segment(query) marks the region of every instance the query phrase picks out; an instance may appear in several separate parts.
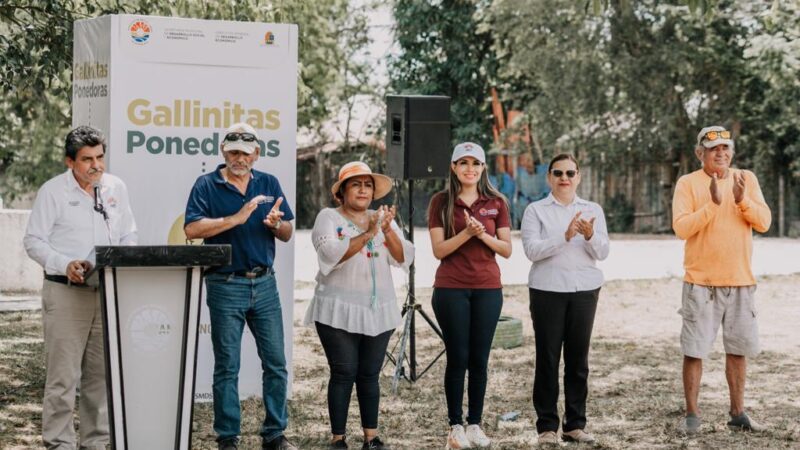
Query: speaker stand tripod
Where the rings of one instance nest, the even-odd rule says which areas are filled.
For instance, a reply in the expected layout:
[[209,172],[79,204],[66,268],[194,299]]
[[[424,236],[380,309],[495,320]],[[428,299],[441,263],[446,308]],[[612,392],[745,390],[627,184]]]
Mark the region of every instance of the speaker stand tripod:
[[[400,347],[396,357],[387,350],[387,357],[395,366],[392,382],[392,393],[396,393],[400,378],[404,378],[413,384],[428,371],[441,357],[446,352],[443,348],[436,357],[419,372],[417,370],[416,345],[416,315],[419,314],[437,335],[443,340],[442,332],[437,325],[416,301],[415,290],[415,261],[409,266],[408,279],[408,294],[402,309],[402,315],[404,319],[403,330],[395,347]],[[413,202],[413,180],[407,180],[408,186],[408,214],[407,218],[408,230],[408,238],[413,244],[414,234],[413,215],[414,211]],[[408,366],[408,372],[406,372],[406,362]]]

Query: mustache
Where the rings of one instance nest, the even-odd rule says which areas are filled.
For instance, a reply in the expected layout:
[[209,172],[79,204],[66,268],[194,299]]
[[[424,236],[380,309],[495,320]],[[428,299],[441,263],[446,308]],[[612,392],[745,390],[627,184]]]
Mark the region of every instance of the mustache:
[[102,173],[103,171],[102,169],[92,168],[87,172],[88,175],[92,175],[96,173]]
[[252,169],[249,165],[243,164],[245,165],[231,165],[228,167],[230,171],[235,172],[246,172]]

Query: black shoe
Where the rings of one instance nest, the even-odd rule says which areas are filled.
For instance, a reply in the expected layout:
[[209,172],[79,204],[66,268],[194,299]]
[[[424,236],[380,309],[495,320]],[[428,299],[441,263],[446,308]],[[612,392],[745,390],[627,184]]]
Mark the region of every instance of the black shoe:
[[288,441],[284,435],[281,435],[269,441],[262,441],[262,450],[299,450]]
[[378,436],[369,441],[365,441],[362,447],[362,450],[391,450],[391,448],[383,443]]
[[343,439],[330,443],[327,450],[348,449],[348,446],[345,440],[346,438],[347,437],[343,437]]
[[238,450],[238,445],[239,441],[238,438],[230,438],[224,440],[218,441],[218,450]]

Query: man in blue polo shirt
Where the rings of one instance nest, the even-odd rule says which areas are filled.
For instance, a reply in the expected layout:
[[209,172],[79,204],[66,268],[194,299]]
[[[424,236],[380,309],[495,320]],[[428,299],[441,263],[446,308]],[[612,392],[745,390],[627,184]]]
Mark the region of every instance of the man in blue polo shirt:
[[238,390],[238,379],[242,333],[246,322],[254,337],[262,365],[263,399],[266,415],[261,429],[262,449],[295,450],[283,434],[287,424],[287,378],[281,305],[273,269],[276,237],[285,242],[292,237],[293,228],[290,222],[294,217],[275,176],[252,169],[261,152],[258,136],[254,128],[244,122],[228,127],[221,148],[225,162],[213,172],[199,177],[193,187],[187,204],[185,232],[189,239],[203,238],[206,244],[230,244],[232,248],[232,264],[218,269],[206,276],[207,298],[210,315],[212,344],[215,360],[213,382],[214,424],[219,450],[237,449],[240,432],[241,414]]

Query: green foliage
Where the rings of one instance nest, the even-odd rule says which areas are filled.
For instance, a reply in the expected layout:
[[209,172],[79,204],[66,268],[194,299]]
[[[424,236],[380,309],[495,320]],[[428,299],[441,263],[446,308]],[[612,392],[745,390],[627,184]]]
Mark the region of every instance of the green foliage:
[[[659,184],[671,187],[682,172],[698,167],[693,152],[697,130],[712,123],[730,126],[737,138],[736,165],[757,170],[769,202],[776,211],[777,172],[800,182],[800,6],[795,2],[750,2],[742,0],[583,0],[549,0],[439,1],[400,0],[396,7],[398,41],[404,53],[395,63],[395,87],[401,90],[454,95],[454,102],[473,108],[473,120],[454,117],[455,126],[469,125],[473,134],[486,136],[490,130],[485,95],[490,84],[497,87],[505,106],[524,111],[536,142],[542,145],[545,159],[557,152],[572,152],[587,164],[598,163],[612,171],[635,164],[664,164],[671,169],[660,172]],[[473,88],[464,100],[457,97],[465,93],[447,89],[465,83],[463,74],[485,74],[467,79]],[[665,220],[669,223],[669,204],[662,204]],[[483,100],[472,102],[474,92],[484,93]],[[470,49],[480,49],[476,55],[462,53]]]
[[508,97],[531,115],[533,128],[554,151],[573,151],[589,162],[601,156],[609,162],[679,160],[692,154],[695,131],[708,122],[731,122],[735,117],[730,105],[739,101],[738,87],[745,72],[742,62],[746,29],[734,20],[732,12],[721,11],[709,20],[690,14],[687,7],[655,1],[629,3],[614,0],[600,16],[585,12],[570,1],[501,0],[494,3],[487,16],[487,26],[495,31],[494,47],[501,60],[500,78],[506,80],[512,92]]
[[625,195],[621,193],[616,193],[610,200],[606,206],[607,226],[609,232],[620,233],[632,232],[635,218],[634,214],[635,210],[633,204],[627,199]]
[[13,195],[34,188],[63,168],[60,140],[70,123],[70,107],[69,103],[71,80],[72,22],[94,13],[102,14],[110,11],[98,4],[87,5],[64,1],[51,1],[21,0],[13,3],[5,2],[0,5],[0,67],[0,85],[3,95],[0,99],[0,173],[4,174],[4,188]]
[[296,23],[299,29],[298,126],[314,129],[348,104],[354,94],[367,92],[373,87],[367,81],[369,68],[360,55],[368,44],[366,8],[357,9],[347,0],[284,0],[268,3],[258,0],[211,2],[199,0],[140,0],[127,2],[107,0],[19,0],[12,3],[0,2],[0,87],[4,96],[0,100],[0,175],[3,179],[2,190],[11,197],[32,190],[63,168],[61,142],[71,123],[70,95],[71,91],[72,25],[75,20],[116,13],[140,14],[226,20]]
[[444,95],[451,96],[451,117],[453,142],[468,140],[487,146],[492,142],[491,128],[492,120],[489,98],[490,81],[496,70],[496,61],[491,50],[491,36],[487,31],[478,29],[478,14],[486,8],[486,1],[444,0],[440,1],[398,0],[393,8],[396,25],[395,34],[401,53],[390,61],[391,89],[400,94]]
[[[496,0],[485,16],[485,27],[493,30],[494,48],[500,61],[499,79],[505,81],[504,97],[529,114],[533,130],[552,152],[571,151],[588,163],[603,161],[606,168],[663,161],[671,163],[672,170],[663,173],[662,184],[672,186],[683,168],[697,168],[693,152],[697,130],[710,123],[730,126],[737,135],[737,165],[753,169],[760,175],[768,202],[777,211],[777,172],[800,177],[800,106],[800,84],[797,77],[800,62],[800,6],[795,4],[733,1],[715,2],[655,1],[627,2],[611,0],[598,15],[577,7],[572,1],[516,0]],[[696,6],[705,13],[699,15],[689,12]]]

